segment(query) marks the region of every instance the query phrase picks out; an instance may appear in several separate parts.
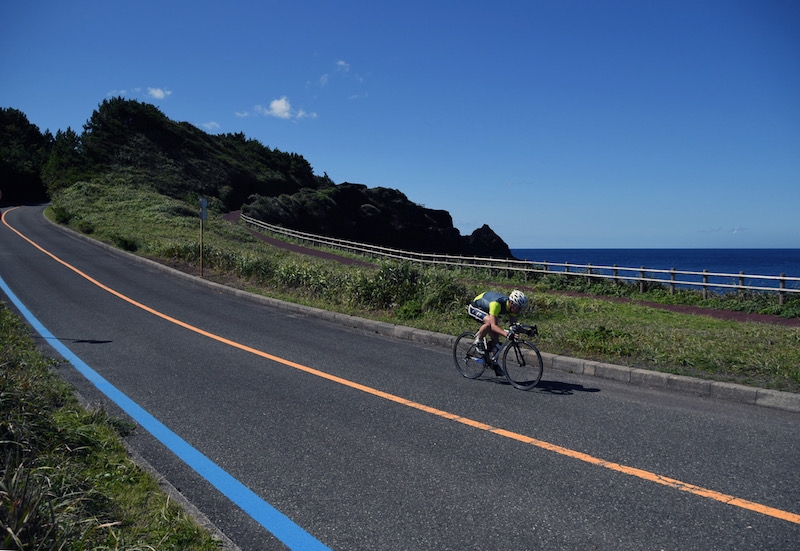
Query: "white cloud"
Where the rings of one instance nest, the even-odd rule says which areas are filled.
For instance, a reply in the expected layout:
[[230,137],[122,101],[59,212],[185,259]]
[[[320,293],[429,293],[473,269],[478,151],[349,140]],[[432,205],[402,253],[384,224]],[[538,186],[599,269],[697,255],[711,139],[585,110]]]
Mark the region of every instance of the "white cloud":
[[[325,87],[334,79],[349,79],[361,84],[364,84],[364,78],[357,74],[351,73],[351,65],[342,59],[335,61],[335,70],[330,73],[323,73],[317,80],[317,85],[321,88]],[[312,85],[311,80],[306,85]]]
[[255,106],[254,110],[258,114],[284,119],[316,118],[317,114],[312,112],[310,113],[302,109],[295,111],[287,98],[284,96],[279,99],[274,100],[270,102],[269,108],[259,105]]
[[285,96],[270,102],[269,110],[263,114],[275,117],[285,119],[291,118],[292,114],[291,104]]
[[163,99],[169,96],[173,92],[166,90],[159,88],[154,88],[148,87],[148,96],[157,99]]
[[202,125],[205,129],[209,131],[213,131],[217,130],[221,127],[220,126],[217,122],[211,121],[212,122],[203,123]]

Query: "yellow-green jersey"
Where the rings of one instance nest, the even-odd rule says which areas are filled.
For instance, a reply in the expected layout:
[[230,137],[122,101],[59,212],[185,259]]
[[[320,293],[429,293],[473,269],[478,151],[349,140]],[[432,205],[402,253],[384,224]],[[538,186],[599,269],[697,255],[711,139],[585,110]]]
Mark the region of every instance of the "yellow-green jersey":
[[502,314],[510,314],[508,306],[508,297],[498,292],[488,291],[478,295],[473,301],[471,306],[496,317]]

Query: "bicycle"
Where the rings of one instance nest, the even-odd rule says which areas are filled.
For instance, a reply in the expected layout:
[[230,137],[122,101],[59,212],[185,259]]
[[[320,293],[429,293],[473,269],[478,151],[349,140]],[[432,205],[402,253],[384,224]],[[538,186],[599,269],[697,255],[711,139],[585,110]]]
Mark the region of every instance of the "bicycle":
[[[499,369],[513,387],[522,390],[529,390],[535,387],[540,381],[543,371],[543,359],[537,347],[522,336],[532,337],[539,334],[536,326],[514,324],[509,329],[513,336],[507,339],[503,345],[493,353],[488,349],[492,341],[484,338],[486,352],[480,354],[475,343],[477,333],[465,332],[458,336],[455,341],[453,351],[456,368],[465,378],[474,379],[480,377],[487,368]],[[502,362],[497,361],[502,358]]]

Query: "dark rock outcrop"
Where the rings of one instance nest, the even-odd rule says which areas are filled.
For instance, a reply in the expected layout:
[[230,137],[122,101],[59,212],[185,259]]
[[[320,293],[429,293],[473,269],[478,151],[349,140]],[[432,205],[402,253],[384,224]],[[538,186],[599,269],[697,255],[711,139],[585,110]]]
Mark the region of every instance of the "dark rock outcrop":
[[263,221],[310,233],[325,235],[409,251],[502,258],[512,258],[509,248],[486,224],[468,237],[464,236],[453,226],[452,217],[447,211],[430,209],[412,202],[400,191],[387,188],[369,188],[361,184],[345,183],[315,190],[304,189],[294,194],[275,197],[253,196],[243,209],[245,214]]
[[470,250],[477,256],[483,257],[504,258],[514,258],[512,255],[508,246],[488,225],[484,224],[481,228],[477,229],[467,238]]

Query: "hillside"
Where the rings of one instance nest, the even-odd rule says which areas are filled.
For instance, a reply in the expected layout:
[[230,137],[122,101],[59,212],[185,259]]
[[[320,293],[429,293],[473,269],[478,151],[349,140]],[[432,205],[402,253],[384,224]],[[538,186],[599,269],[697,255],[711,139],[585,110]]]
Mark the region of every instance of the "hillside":
[[[486,225],[465,237],[456,229],[448,212],[426,208],[411,201],[401,191],[344,182],[337,185],[325,174],[317,176],[307,160],[298,154],[272,149],[241,133],[211,135],[188,123],[171,121],[154,105],[114,97],[103,101],[90,117],[80,135],[70,129],[42,137],[48,153],[40,163],[40,179],[50,195],[77,182],[116,175],[128,182],[151,187],[161,194],[196,204],[198,197],[207,197],[215,209],[222,212],[240,210],[257,219],[295,229],[413,251],[511,258],[511,253],[505,242]],[[5,117],[0,122],[5,137],[18,132],[9,127]],[[19,127],[19,113],[15,111],[15,128]]]

